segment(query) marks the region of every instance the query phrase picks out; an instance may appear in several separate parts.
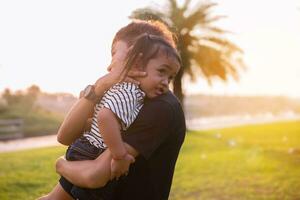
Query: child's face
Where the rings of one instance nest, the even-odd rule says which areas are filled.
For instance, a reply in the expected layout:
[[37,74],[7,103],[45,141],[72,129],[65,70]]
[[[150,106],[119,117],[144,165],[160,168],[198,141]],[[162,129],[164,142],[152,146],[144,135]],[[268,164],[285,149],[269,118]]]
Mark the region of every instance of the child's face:
[[[112,58],[112,62],[117,60],[123,62],[126,57],[126,56],[128,52],[128,47],[127,43],[121,40],[116,42],[115,42],[113,46],[112,47],[112,52],[111,50]],[[109,71],[111,71],[113,65],[108,65],[110,66],[106,69]]]
[[162,52],[158,52],[157,56],[149,61],[146,66],[145,71],[147,72],[147,76],[139,79],[140,83],[140,88],[145,92],[147,97],[149,98],[153,98],[162,94],[166,93],[169,89],[169,84],[171,80],[175,78],[176,75],[180,68],[180,66],[177,60],[172,56],[166,56],[166,54]]

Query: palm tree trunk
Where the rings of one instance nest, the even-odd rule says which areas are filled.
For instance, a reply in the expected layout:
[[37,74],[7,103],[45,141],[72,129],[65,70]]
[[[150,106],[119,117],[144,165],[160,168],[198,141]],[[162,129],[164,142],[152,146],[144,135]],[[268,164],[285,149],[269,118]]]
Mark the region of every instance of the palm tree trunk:
[[173,88],[175,96],[177,96],[177,97],[179,100],[182,106],[184,107],[184,97],[182,89],[182,79],[183,73],[183,69],[182,67],[176,76],[174,80],[174,88]]

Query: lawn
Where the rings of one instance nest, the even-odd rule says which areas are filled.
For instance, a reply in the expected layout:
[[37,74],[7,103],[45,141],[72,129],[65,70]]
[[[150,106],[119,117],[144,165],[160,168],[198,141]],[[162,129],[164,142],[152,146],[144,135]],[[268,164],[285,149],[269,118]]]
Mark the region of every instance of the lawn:
[[[264,199],[293,200],[300,199],[300,121],[295,122],[288,122],[276,123],[265,125],[255,125],[206,131],[192,131],[188,132],[186,139],[177,164],[170,199],[173,200],[193,200],[197,199],[206,200],[212,200],[216,199],[227,200],[257,200]],[[55,159],[64,153],[65,148],[61,147],[54,147],[35,150],[28,150],[19,152],[3,153],[0,154],[0,200],[17,199],[34,199],[42,194],[47,192],[56,184],[58,177],[55,173],[53,168]]]
[[58,156],[63,155],[64,151],[64,147],[54,147],[48,148],[29,150],[9,153],[0,153],[0,200],[31,200],[35,199],[42,194],[50,191],[53,186],[57,183],[58,177],[55,173],[54,166],[55,161]]
[[173,183],[171,199],[210,199],[234,200],[247,199],[259,200],[262,199],[276,199],[280,200],[287,199],[300,200],[300,121],[296,122],[280,123],[265,125],[260,125],[246,126],[201,132],[190,132],[187,137],[176,168],[176,172]]

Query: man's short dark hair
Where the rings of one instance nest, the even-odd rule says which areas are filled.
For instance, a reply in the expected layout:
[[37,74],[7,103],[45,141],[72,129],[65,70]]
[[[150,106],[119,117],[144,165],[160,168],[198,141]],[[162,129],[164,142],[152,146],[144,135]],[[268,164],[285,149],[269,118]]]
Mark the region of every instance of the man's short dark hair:
[[169,42],[172,47],[176,48],[175,39],[175,35],[170,31],[166,25],[161,22],[157,21],[155,21],[133,20],[133,21],[124,27],[119,30],[116,34],[113,40],[112,45],[113,46],[115,42],[120,41],[120,40],[124,41],[130,46],[133,44],[137,37],[143,34],[147,33],[152,35],[156,35],[162,37],[167,41]]

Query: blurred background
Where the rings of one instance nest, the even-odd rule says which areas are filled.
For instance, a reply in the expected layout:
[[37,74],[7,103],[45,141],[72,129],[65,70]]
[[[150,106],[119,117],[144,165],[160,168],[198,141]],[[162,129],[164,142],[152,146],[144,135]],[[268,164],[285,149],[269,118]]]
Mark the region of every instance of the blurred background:
[[[165,22],[178,37],[178,47],[183,59],[183,66],[172,87],[174,92],[184,107],[188,130],[187,138],[175,174],[171,195],[171,199],[300,199],[300,181],[300,86],[300,0],[294,0],[211,1],[191,0],[139,0],[123,1],[111,0],[107,2],[98,1],[60,0],[44,1],[30,0],[26,1],[14,0],[8,1],[0,0],[0,153],[1,160],[8,160],[5,165],[1,163],[0,182],[0,199],[32,199],[49,190],[57,178],[52,168],[55,158],[64,153],[64,147],[45,147],[56,145],[55,134],[64,117],[84,87],[106,73],[106,68],[110,62],[111,43],[115,33],[133,19],[157,19]],[[41,166],[47,166],[52,182],[48,183],[39,172]],[[35,164],[26,162],[20,163],[18,156],[21,151],[24,158],[39,160]],[[19,184],[12,172],[11,165],[24,176]],[[26,178],[32,169],[36,170],[36,181],[30,182]],[[35,147],[40,148],[44,146],[43,150],[22,150]],[[28,158],[34,155],[40,159]],[[23,170],[24,166],[28,166],[28,171]],[[49,155],[52,159],[44,160]]]

